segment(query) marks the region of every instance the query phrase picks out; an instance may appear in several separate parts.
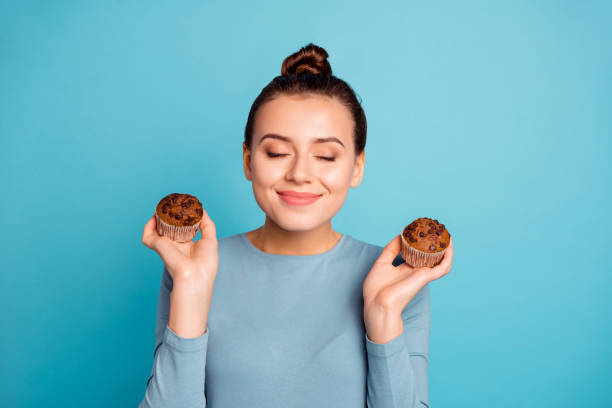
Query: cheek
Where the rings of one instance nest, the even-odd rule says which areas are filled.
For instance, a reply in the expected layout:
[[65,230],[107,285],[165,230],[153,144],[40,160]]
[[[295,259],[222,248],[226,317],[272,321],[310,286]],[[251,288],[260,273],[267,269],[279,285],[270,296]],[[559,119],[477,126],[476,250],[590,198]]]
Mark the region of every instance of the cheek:
[[271,165],[269,161],[261,160],[257,154],[253,159],[252,166],[252,176],[254,185],[266,186],[271,184],[278,177],[277,175],[280,171],[278,166]]
[[352,172],[352,167],[346,166],[338,166],[326,169],[322,169],[321,174],[319,178],[323,184],[327,185],[331,189],[336,190],[340,189],[341,190],[347,188],[350,183]]

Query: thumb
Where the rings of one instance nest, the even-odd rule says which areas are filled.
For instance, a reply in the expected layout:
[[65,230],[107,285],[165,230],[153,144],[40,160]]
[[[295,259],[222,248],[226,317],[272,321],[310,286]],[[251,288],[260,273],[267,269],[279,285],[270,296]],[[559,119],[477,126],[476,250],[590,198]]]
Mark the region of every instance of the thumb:
[[391,264],[397,255],[400,251],[401,247],[401,239],[399,233],[384,247],[379,257],[375,263],[379,263]]
[[202,235],[202,239],[211,240],[217,240],[216,231],[216,227],[214,223],[205,210],[203,208],[203,214],[200,223],[200,228]]
[[200,227],[202,238],[195,243],[195,248],[197,256],[207,256],[207,252],[212,245],[216,251],[217,241],[216,226],[205,210],[203,210],[203,214],[200,223]]

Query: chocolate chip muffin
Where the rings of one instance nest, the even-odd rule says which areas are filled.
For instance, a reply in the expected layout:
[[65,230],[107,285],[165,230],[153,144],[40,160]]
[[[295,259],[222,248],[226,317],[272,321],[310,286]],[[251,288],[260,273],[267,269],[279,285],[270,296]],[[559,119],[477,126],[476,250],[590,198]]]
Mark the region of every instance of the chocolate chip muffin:
[[433,267],[440,263],[450,242],[450,235],[443,224],[439,223],[438,220],[423,217],[415,220],[404,228],[401,235],[402,246],[401,251],[401,255],[408,265],[415,267]]
[[197,233],[203,212],[202,204],[195,196],[187,194],[174,193],[168,195],[161,200],[157,205],[155,214],[157,223],[157,230],[159,234],[178,242],[187,242],[195,237]]

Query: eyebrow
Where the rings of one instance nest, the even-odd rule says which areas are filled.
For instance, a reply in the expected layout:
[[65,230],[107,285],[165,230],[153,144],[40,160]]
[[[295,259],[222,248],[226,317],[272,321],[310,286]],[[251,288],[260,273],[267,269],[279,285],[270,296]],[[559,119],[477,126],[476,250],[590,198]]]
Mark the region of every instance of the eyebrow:
[[[260,144],[267,138],[277,139],[282,141],[289,142],[291,141],[291,139],[285,136],[280,135],[272,133],[270,133],[265,135],[260,139],[258,144]],[[338,138],[334,137],[328,137],[326,138],[318,138],[314,139],[314,143],[320,143],[335,142],[340,144],[344,149],[344,145]]]

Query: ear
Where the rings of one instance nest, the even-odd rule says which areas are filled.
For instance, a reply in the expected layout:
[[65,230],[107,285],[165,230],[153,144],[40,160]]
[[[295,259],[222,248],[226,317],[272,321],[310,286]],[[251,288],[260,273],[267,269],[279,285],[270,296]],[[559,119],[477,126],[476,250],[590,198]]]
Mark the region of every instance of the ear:
[[357,157],[355,161],[354,169],[353,174],[351,180],[350,186],[354,188],[359,186],[362,180],[365,163],[365,149]]
[[249,149],[246,146],[245,142],[243,142],[243,165],[245,176],[248,180],[252,180],[251,169],[251,153]]

